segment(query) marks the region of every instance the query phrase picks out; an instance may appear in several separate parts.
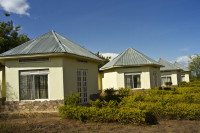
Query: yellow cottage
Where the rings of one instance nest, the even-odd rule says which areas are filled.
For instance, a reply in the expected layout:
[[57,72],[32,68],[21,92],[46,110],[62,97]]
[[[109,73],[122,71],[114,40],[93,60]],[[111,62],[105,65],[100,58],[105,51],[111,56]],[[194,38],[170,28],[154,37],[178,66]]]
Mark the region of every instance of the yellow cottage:
[[57,110],[58,106],[63,104],[64,97],[72,92],[80,94],[80,103],[87,103],[89,100],[91,95],[94,95],[98,93],[98,63],[101,62],[101,59],[91,52],[82,47],[68,39],[53,31],[50,32],[29,41],[0,55],[1,69],[2,78],[0,80],[2,81],[1,88],[1,96],[2,98],[6,97],[7,110],[11,111],[16,110],[23,110],[27,111],[32,110]]

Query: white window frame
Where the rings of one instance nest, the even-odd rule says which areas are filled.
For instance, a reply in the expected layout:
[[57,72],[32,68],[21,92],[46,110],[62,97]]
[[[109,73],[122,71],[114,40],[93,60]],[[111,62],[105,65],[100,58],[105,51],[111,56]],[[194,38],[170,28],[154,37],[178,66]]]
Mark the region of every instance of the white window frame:
[[[88,103],[88,70],[86,69],[77,69],[77,89],[79,96],[79,102],[80,104],[87,103]],[[86,81],[86,86],[83,86],[83,81],[84,83],[83,78],[83,76],[82,76],[85,71],[86,74],[86,78],[85,76],[86,80],[85,83]],[[86,92],[84,92],[84,87],[86,87]],[[80,72],[81,73],[80,76],[80,78],[78,74]],[[80,82],[78,79],[79,78],[82,80]],[[82,86],[79,86],[80,85]]]
[[49,82],[49,76],[50,78],[49,73],[50,75],[49,69],[37,69],[35,70],[19,70],[19,94],[20,92],[20,76],[23,75],[47,75],[48,81],[47,85],[48,87],[48,98],[44,99],[40,99],[28,100],[21,100],[19,96],[19,100],[22,101],[49,101],[50,99],[50,89],[49,85],[50,87]]
[[161,86],[165,86],[167,86],[165,84],[163,85],[162,82],[162,78],[165,78],[170,77],[171,79],[171,83],[172,81],[172,76],[170,75],[165,75],[161,76]]
[[142,87],[142,82],[141,78],[142,80],[141,74],[143,73],[135,72],[126,72],[128,73],[124,73],[124,87],[126,87],[126,83],[125,79],[126,81],[125,76],[128,75],[135,76],[136,75],[140,75],[140,80],[141,88],[134,88],[134,79],[133,82],[133,88],[130,89],[141,89]]

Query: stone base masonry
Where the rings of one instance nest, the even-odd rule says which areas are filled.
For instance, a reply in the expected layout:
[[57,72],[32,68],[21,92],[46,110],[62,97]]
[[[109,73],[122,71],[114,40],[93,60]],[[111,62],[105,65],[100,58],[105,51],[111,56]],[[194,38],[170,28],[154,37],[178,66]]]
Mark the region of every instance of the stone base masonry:
[[64,105],[64,100],[52,100],[48,101],[5,101],[5,104],[3,110],[5,112],[16,112],[14,111],[21,112],[25,112],[34,111],[32,112],[39,111],[58,111],[58,107]]

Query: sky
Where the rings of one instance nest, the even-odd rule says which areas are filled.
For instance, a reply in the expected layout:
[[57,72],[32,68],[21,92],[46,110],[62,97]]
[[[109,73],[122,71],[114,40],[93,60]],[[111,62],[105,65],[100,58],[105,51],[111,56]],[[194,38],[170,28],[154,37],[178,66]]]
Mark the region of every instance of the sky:
[[[127,49],[131,47],[137,50],[155,60],[162,58],[171,62],[176,61],[186,65],[188,61],[188,56],[200,54],[200,0],[47,0],[0,0],[0,21],[5,20],[3,21],[13,20],[15,25],[20,25],[22,28],[20,32],[28,35],[28,37],[32,39],[53,30],[71,40],[91,51],[95,53],[99,52],[105,55],[114,57]],[[5,18],[3,14],[6,11],[12,15],[8,18]]]

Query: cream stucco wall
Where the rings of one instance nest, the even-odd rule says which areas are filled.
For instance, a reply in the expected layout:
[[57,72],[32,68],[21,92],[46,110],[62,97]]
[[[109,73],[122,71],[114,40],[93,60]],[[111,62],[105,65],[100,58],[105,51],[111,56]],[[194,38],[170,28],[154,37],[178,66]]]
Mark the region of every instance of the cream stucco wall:
[[25,63],[19,63],[17,59],[10,60],[6,60],[5,62],[6,86],[6,100],[9,101],[18,101],[19,99],[19,71],[22,70],[30,70],[45,69],[49,69],[48,82],[49,100],[59,100],[64,98],[63,83],[63,62],[62,58],[58,57],[52,57],[49,62],[43,62]]
[[117,89],[118,88],[117,83],[117,71],[116,73],[115,69],[111,69],[113,70],[108,70],[104,71],[101,77],[102,79],[102,88],[103,90],[109,88],[113,88]]
[[149,89],[154,87],[156,86],[152,84],[153,76],[151,75],[151,71],[154,72],[154,70],[157,74],[158,72],[157,77],[157,81],[160,86],[160,68],[146,67],[132,67],[128,68],[116,68],[103,71],[103,73],[101,77],[102,79],[102,89],[112,88],[117,89],[124,87],[125,87],[124,78],[124,73],[141,73],[141,89]]
[[185,73],[185,80],[186,82],[190,82],[190,74],[189,73]]
[[[78,91],[77,86],[77,70],[87,70],[87,85],[88,99],[91,94],[97,94],[98,92],[98,63],[90,61],[84,62],[80,62],[82,61],[75,59],[77,58],[72,58],[64,57],[63,60],[64,68],[63,66],[64,72],[64,95],[69,95],[71,91],[75,93],[79,92]],[[85,61],[84,59],[83,61]]]

